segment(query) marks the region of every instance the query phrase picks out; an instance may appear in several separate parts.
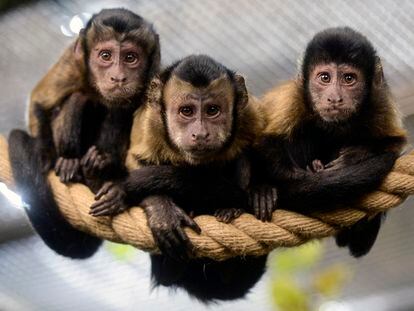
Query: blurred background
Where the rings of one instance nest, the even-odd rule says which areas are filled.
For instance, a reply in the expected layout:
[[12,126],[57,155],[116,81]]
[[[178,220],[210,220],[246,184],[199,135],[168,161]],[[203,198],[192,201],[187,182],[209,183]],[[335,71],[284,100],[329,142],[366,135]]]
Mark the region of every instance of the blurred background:
[[[307,42],[316,32],[330,26],[350,26],[360,31],[371,39],[383,61],[385,74],[391,86],[404,117],[406,127],[414,133],[414,22],[414,1],[338,0],[301,1],[263,0],[258,1],[188,0],[116,1],[102,0],[8,1],[0,0],[0,134],[7,135],[11,128],[24,128],[27,99],[32,88],[54,62],[90,16],[103,8],[118,7],[128,8],[153,22],[161,37],[162,57],[164,66],[190,53],[206,53],[246,76],[249,90],[258,96],[274,85],[295,75],[298,61]],[[345,250],[337,249],[331,239],[311,243],[299,248],[274,251],[268,262],[269,271],[245,299],[235,302],[203,306],[180,291],[172,292],[165,289],[151,290],[148,254],[129,247],[107,243],[93,258],[83,261],[68,260],[51,252],[33,232],[28,224],[23,211],[0,194],[0,310],[170,310],[310,310],[333,311],[366,310],[414,310],[414,210],[412,199],[390,213],[372,251],[360,260],[352,259]]]

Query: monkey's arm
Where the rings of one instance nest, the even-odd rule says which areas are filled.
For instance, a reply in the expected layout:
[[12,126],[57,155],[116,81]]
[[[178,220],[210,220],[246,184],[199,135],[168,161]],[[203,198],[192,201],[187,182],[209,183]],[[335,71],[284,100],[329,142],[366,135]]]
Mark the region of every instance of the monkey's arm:
[[[198,214],[205,213],[209,213],[213,214],[215,210],[228,208],[232,212],[238,214],[237,210],[245,207],[247,203],[247,193],[241,189],[238,185],[215,171],[209,171],[209,169],[198,170],[192,167],[188,168],[179,167],[168,165],[162,165],[160,166],[148,166],[132,171],[124,181],[113,186],[109,185],[103,188],[98,192],[97,197],[98,201],[93,204],[91,208],[91,214],[97,216],[118,213],[115,207],[118,206],[122,211],[128,206],[139,205],[143,199],[149,196],[156,195],[165,195],[171,197],[178,202],[186,202]],[[209,210],[199,211],[199,204],[205,206],[209,206]],[[220,215],[227,219],[227,215]]]
[[375,189],[391,169],[398,156],[403,143],[400,138],[388,138],[384,140],[356,146],[351,146],[344,149],[339,157],[326,165],[326,168],[318,171],[310,171],[299,167],[289,156],[286,146],[286,142],[281,139],[266,139],[257,151],[258,157],[255,162],[259,162],[259,173],[266,180],[280,189],[280,196],[284,202],[290,206],[312,206],[319,203],[321,207],[327,203],[331,204],[348,202],[367,192]]
[[328,168],[317,172],[308,172],[301,180],[286,180],[286,186],[282,187],[289,202],[303,204],[321,204],[320,207],[323,207],[322,203],[328,203],[332,204],[349,202],[370,191],[376,190],[375,189],[391,170],[399,154],[393,151],[384,151],[372,150],[368,147],[366,148],[360,147],[358,152],[352,152],[348,155],[346,154],[337,162],[335,162],[331,167],[328,163]]
[[80,161],[82,150],[82,133],[83,111],[88,99],[86,96],[79,92],[76,92],[69,96],[69,98],[65,100],[57,114],[57,115],[52,121],[52,126],[53,138],[56,148],[57,157],[58,157],[55,167],[56,174],[59,176],[62,182],[67,182],[79,179],[79,173]]
[[101,127],[96,145],[91,146],[83,157],[81,162],[82,168],[86,182],[93,191],[97,191],[102,185],[102,180],[118,180],[124,178],[127,172],[124,164],[130,138],[130,131],[132,124],[133,111],[130,109],[111,109],[106,114]]

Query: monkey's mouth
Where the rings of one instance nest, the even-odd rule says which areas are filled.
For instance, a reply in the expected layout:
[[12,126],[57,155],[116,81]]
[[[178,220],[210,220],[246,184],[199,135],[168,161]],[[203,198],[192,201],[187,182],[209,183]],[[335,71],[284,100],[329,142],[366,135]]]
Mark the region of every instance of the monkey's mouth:
[[346,108],[342,107],[331,107],[331,106],[321,110],[319,113],[322,119],[327,122],[333,122],[344,121],[351,117],[353,110],[351,109]]
[[214,155],[217,151],[218,149],[217,147],[207,146],[191,146],[185,150],[191,157],[199,159],[207,157]]

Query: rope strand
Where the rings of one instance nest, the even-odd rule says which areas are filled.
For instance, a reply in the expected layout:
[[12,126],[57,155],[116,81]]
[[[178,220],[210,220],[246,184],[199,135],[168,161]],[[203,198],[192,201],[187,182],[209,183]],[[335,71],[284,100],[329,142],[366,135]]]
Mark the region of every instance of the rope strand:
[[[194,219],[203,231],[199,236],[187,227],[185,230],[194,245],[195,257],[209,257],[216,260],[224,260],[238,255],[242,256],[249,255],[257,256],[265,254],[278,247],[294,247],[313,239],[318,239],[334,235],[341,228],[348,227],[367,216],[371,216],[399,205],[405,200],[408,195],[414,194],[414,154],[409,154],[401,157],[397,160],[393,170],[385,179],[379,190],[365,196],[357,206],[340,208],[331,211],[321,212],[316,212],[309,216],[285,210],[276,210],[273,214],[272,222],[263,222],[256,219],[253,215],[244,214],[230,224],[219,223],[213,216],[204,215]],[[81,184],[72,184],[66,185],[60,182],[54,173],[50,173],[48,179],[60,210],[63,215],[71,225],[77,229],[110,241],[127,244],[149,252],[159,252],[148,226],[144,210],[138,207],[134,207],[121,214],[114,217],[94,217],[89,214],[89,208],[94,201],[94,196],[88,188]],[[0,180],[13,189],[14,183],[8,156],[8,146],[5,138],[0,136]]]

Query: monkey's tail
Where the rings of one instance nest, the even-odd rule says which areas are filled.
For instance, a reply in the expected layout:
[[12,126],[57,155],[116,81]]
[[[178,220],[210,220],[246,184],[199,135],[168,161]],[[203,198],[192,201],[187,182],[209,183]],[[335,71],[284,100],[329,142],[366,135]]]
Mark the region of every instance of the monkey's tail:
[[102,244],[102,240],[77,230],[70,225],[60,213],[45,175],[42,171],[42,163],[39,152],[36,147],[35,140],[25,132],[21,130],[14,130],[10,133],[9,140],[9,155],[14,178],[16,185],[19,190],[23,200],[26,203],[25,210],[34,228],[43,240],[45,244],[57,253],[66,257],[77,259],[84,259],[93,255]]
[[206,304],[213,302],[233,300],[243,298],[260,279],[265,271],[267,255],[256,257],[248,256],[231,258],[227,260],[219,262],[205,258],[193,259],[187,262],[178,262],[168,257],[161,255],[151,255],[151,274],[154,287],[160,286],[165,286],[175,289],[180,288],[185,290],[192,297]]

